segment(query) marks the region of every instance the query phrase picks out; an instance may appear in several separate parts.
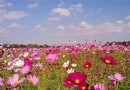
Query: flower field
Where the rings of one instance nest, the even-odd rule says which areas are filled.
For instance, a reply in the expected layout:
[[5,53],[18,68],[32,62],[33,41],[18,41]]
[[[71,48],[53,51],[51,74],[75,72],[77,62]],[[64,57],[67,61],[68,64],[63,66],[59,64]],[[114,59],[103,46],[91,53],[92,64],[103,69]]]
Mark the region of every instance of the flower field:
[[113,43],[112,45],[107,45],[85,44],[79,44],[72,46],[66,46],[43,48],[0,48],[0,90],[130,90],[130,45],[121,45]]

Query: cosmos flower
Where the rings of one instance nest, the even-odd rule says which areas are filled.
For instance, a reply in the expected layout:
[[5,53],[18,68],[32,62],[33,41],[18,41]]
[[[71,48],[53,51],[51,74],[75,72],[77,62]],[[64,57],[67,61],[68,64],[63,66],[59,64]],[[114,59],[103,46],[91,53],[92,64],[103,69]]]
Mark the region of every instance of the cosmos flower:
[[29,81],[30,82],[34,85],[35,85],[39,82],[39,78],[35,77],[37,76],[27,75],[27,78]]
[[[75,85],[77,86],[85,83],[86,79],[87,76],[83,73],[79,72],[75,72],[70,74],[64,79],[64,85],[69,88]],[[80,85],[79,89],[81,87]]]
[[27,57],[29,54],[29,52],[27,52],[23,54],[23,57]]
[[73,68],[69,68],[67,71],[68,74],[73,73],[74,73],[74,69]]
[[21,83],[26,79],[24,78],[23,77],[20,81],[19,79],[19,75],[18,74],[14,74],[13,77],[9,77],[7,82],[9,86],[10,85],[14,87]]
[[115,85],[117,83],[115,82],[120,82],[124,80],[126,77],[121,75],[122,74],[117,73],[114,75],[109,75],[108,78],[110,79],[111,83]]
[[74,84],[72,81],[70,81],[69,77],[65,77],[64,81],[64,85],[69,88],[75,85]]
[[4,79],[0,77],[0,86],[3,86],[3,81]]
[[64,62],[63,67],[66,68],[68,67],[69,63],[69,61],[65,61],[67,62]]
[[20,69],[20,71],[23,75],[28,73],[30,69],[30,66],[27,65],[25,66],[24,67]]
[[71,64],[72,67],[76,67],[78,65],[76,64]]
[[84,74],[80,72],[73,72],[75,73],[71,73],[69,76],[69,77],[71,80],[72,81],[76,84],[78,85],[84,83],[86,79],[87,76]]
[[106,84],[102,83],[98,84],[97,84],[92,87],[91,90],[108,90],[108,86]]
[[105,56],[101,57],[101,58],[103,62],[103,63],[113,65],[117,64],[116,63],[115,59],[111,56]]
[[24,63],[24,61],[23,60],[19,60],[15,62],[14,65],[16,67],[23,67]]
[[90,60],[86,60],[85,64],[84,62],[83,68],[86,68],[84,69],[88,68],[87,69],[90,68],[92,65]]
[[32,63],[27,57],[24,61],[24,66],[28,65],[28,66],[32,67]]
[[88,90],[89,85],[86,83],[82,83],[84,84],[80,84],[78,87],[78,90]]
[[56,54],[48,54],[46,57],[46,61],[52,63],[56,60],[58,59],[58,55]]

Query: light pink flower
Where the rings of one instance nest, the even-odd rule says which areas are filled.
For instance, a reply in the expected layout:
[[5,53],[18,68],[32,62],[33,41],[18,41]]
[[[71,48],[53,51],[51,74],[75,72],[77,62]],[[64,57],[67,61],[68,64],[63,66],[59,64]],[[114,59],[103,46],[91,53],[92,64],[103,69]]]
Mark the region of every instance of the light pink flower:
[[39,78],[35,77],[37,76],[28,75],[27,78],[29,81],[30,82],[34,84],[32,85],[36,85],[39,81]]
[[108,86],[106,84],[102,83],[98,84],[97,84],[92,87],[91,90],[108,90]]
[[0,86],[3,86],[3,78],[0,77]]
[[56,54],[48,54],[46,57],[46,61],[51,63],[58,59],[58,55]]
[[25,66],[24,67],[20,69],[20,71],[23,75],[28,73],[30,69],[30,66],[27,65]]
[[120,75],[122,74],[117,73],[114,75],[109,75],[108,77],[112,83],[113,82],[115,85],[117,81],[118,82],[119,82],[124,80],[125,78],[125,76]]
[[19,79],[19,75],[18,74],[14,74],[13,77],[9,77],[7,82],[9,86],[10,85],[14,87],[21,83],[26,79],[24,78],[23,77],[20,81]]

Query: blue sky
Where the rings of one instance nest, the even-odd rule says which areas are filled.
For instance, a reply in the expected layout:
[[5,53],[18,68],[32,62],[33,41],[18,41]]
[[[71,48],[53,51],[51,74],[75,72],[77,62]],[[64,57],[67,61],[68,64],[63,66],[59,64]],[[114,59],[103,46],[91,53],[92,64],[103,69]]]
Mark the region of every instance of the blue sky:
[[90,42],[94,41],[95,40],[103,42],[110,41],[117,41],[130,40],[130,0],[76,0],[0,0],[0,44],[9,43],[28,44],[30,43],[35,44],[45,44],[54,45],[67,44],[84,43],[86,39]]

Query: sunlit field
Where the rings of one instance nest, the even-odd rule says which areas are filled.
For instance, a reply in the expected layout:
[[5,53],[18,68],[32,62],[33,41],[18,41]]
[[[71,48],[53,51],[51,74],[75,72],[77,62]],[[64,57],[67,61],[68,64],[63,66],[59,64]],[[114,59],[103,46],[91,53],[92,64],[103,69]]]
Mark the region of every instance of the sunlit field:
[[130,90],[130,45],[121,45],[113,43],[112,45],[107,45],[85,44],[79,44],[72,46],[65,46],[65,45],[55,48],[57,47],[41,48],[2,48],[1,46],[0,61],[0,90]]

